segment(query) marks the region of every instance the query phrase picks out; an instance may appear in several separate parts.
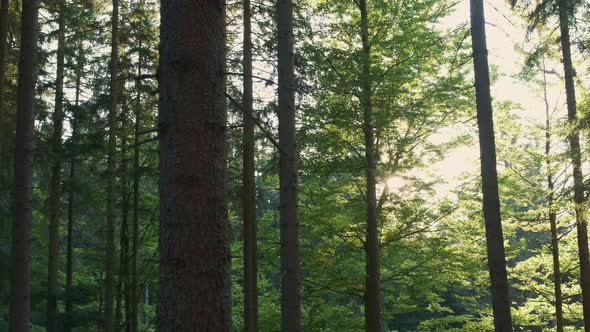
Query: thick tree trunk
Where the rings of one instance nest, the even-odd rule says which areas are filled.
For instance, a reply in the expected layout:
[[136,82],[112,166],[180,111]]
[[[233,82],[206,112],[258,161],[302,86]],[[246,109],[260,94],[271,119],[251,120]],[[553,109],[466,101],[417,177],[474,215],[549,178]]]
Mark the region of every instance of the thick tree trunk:
[[590,264],[587,229],[587,223],[584,206],[585,202],[584,195],[584,182],[582,168],[580,142],[577,114],[576,96],[574,78],[574,70],[572,62],[570,37],[569,30],[570,1],[564,0],[559,0],[559,15],[561,38],[561,42],[565,79],[565,84],[568,114],[568,120],[571,132],[569,134],[569,151],[573,168],[574,194],[574,201],[575,205],[579,261],[580,259],[580,282],[582,293],[584,324],[586,331],[590,331]]
[[117,111],[119,95],[118,60],[118,35],[119,5],[118,0],[112,0],[113,9],[111,22],[112,26],[110,76],[111,74],[110,92],[111,96],[108,120],[108,133],[107,170],[107,186],[106,190],[107,200],[106,240],[105,261],[105,305],[104,326],[105,332],[114,332],[114,274],[115,252],[115,184],[116,133]]
[[[82,63],[77,63],[75,90],[75,101],[73,118],[71,124],[72,131],[71,138],[72,149],[70,159],[70,168],[69,179],[70,183],[68,195],[67,237],[66,262],[65,314],[66,318],[64,332],[70,332],[72,329],[72,324],[73,320],[72,313],[72,306],[73,266],[73,253],[74,247],[73,240],[75,200],[75,192],[74,185],[76,182],[76,148],[78,132],[78,121],[80,102],[80,91],[81,87]],[[81,59],[81,46],[78,56]]]
[[[5,190],[6,186],[7,176],[5,173],[5,168],[8,167],[5,161],[5,151],[3,147],[5,145],[4,141],[5,115],[5,93],[4,89],[5,75],[6,62],[8,39],[7,41],[8,33],[8,14],[9,0],[0,0],[0,186],[1,190]],[[0,220],[1,224],[4,220]]]
[[543,61],[543,84],[546,119],[546,135],[545,154],[547,170],[547,184],[549,193],[547,197],[548,209],[547,215],[550,223],[551,243],[551,249],[553,261],[554,281],[555,310],[556,312],[556,332],[563,332],[564,328],[563,323],[563,300],[561,284],[561,278],[559,252],[559,240],[557,232],[557,217],[555,207],[553,169],[551,161],[551,130],[550,109],[547,91],[547,83],[544,58]]
[[474,67],[480,151],[483,201],[483,208],[487,245],[488,264],[491,282],[492,304],[495,330],[503,332],[512,331],[512,327],[504,245],[501,220],[496,161],[495,140],[493,122],[492,101],[490,91],[490,82],[486,40],[483,0],[471,0],[471,27]]
[[47,304],[47,332],[58,332],[57,311],[58,281],[59,255],[59,234],[61,202],[61,175],[62,141],[64,110],[63,103],[64,95],[63,91],[64,81],[65,39],[65,1],[61,0],[57,3],[58,19],[58,33],[56,79],[55,102],[53,118],[53,132],[51,144],[51,157],[52,161],[51,174],[49,193],[50,209],[49,216],[49,242],[48,265]]
[[253,115],[252,51],[251,30],[251,11],[250,0],[243,0],[244,22],[243,65],[243,154],[242,198],[244,242],[243,247],[244,281],[244,306],[245,328],[246,332],[253,332],[258,331],[258,300],[257,277],[257,248],[256,203],[255,172],[255,147]]
[[225,171],[226,120],[225,85],[225,2],[210,0],[179,0],[175,1],[161,1],[160,56],[159,80],[160,86],[160,257],[160,295],[157,331],[231,331],[231,283],[230,272],[229,227],[226,214]]
[[362,61],[362,90],[363,126],[365,146],[366,168],[367,223],[367,230],[365,248],[366,253],[365,302],[365,331],[381,331],[380,310],[380,286],[379,245],[377,215],[376,178],[376,165],[374,135],[373,120],[372,95],[370,77],[371,66],[369,36],[368,27],[369,22],[368,19],[366,0],[360,0],[359,4],[361,15],[361,32],[363,52]]
[[39,0],[22,0],[21,40],[17,100],[17,108],[15,170],[15,199],[14,220],[12,228],[11,269],[11,292],[9,308],[9,326],[10,332],[29,332],[31,257],[32,215],[32,183],[34,144],[34,121],[33,117],[35,100],[35,91],[36,77],[35,73],[37,49],[38,22],[37,20]]
[[279,81],[278,94],[279,150],[280,202],[280,231],[281,253],[281,297],[282,331],[301,331],[300,276],[298,226],[298,171],[297,164],[295,95],[294,84],[293,15],[293,0],[278,0],[278,77]]

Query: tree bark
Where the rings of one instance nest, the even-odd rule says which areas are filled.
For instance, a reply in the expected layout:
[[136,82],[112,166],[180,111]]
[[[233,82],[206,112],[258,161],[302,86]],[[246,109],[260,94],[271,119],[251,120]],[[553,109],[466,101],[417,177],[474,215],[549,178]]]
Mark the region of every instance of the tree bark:
[[53,132],[51,144],[51,158],[52,162],[49,192],[50,209],[49,216],[49,241],[48,264],[47,305],[47,332],[58,332],[57,311],[58,281],[59,257],[59,234],[61,202],[61,173],[62,143],[64,108],[63,104],[64,94],[63,89],[64,85],[65,39],[65,0],[61,0],[57,4],[58,20],[57,61],[56,72],[55,103],[53,117]]
[[104,326],[105,332],[114,332],[114,273],[115,251],[115,180],[116,136],[117,109],[119,96],[118,59],[119,27],[118,23],[119,17],[119,4],[118,0],[112,0],[112,19],[111,54],[110,73],[111,77],[110,88],[110,106],[108,118],[108,127],[107,176],[107,185],[106,189],[107,201],[106,239],[105,266],[105,305]]
[[551,160],[551,129],[550,108],[548,98],[545,60],[543,57],[543,87],[546,118],[546,134],[545,155],[547,170],[547,185],[549,193],[547,197],[548,209],[547,213],[550,224],[551,244],[551,249],[553,262],[554,280],[555,312],[556,310],[556,332],[563,332],[564,328],[563,319],[563,300],[561,284],[561,278],[559,252],[559,240],[557,230],[557,218],[555,206],[553,171]]
[[243,64],[243,160],[242,193],[243,222],[244,242],[243,246],[244,282],[244,305],[245,331],[250,332],[258,331],[258,300],[257,277],[257,244],[255,166],[255,151],[254,124],[252,118],[254,116],[253,107],[252,53],[251,26],[251,11],[250,0],[243,0],[244,21]]
[[[122,212],[120,236],[120,251],[121,249],[120,274],[119,278],[122,280],[123,288],[123,297],[125,302],[124,311],[125,315],[122,323],[121,321],[119,326],[124,326],[124,331],[131,332],[131,289],[129,271],[130,258],[129,251],[129,238],[128,234],[129,230],[128,224],[129,208],[128,175],[127,152],[127,134],[122,129],[121,134],[122,158],[121,162],[122,206]],[[128,128],[127,115],[128,110],[126,101],[123,104],[123,113],[122,128]]]
[[580,283],[582,292],[583,312],[585,331],[590,331],[590,265],[587,229],[587,221],[584,215],[585,211],[584,206],[585,202],[584,195],[584,182],[582,170],[579,130],[578,126],[576,96],[574,78],[574,71],[572,62],[570,36],[569,32],[570,26],[569,20],[570,14],[570,1],[564,0],[558,0],[559,12],[559,20],[561,36],[561,44],[565,77],[565,85],[568,115],[568,120],[570,127],[570,132],[568,136],[569,142],[569,152],[573,167],[574,195],[574,199],[576,218],[578,249],[580,264]]
[[38,22],[37,20],[39,0],[22,0],[21,40],[17,98],[17,112],[15,156],[15,206],[12,230],[11,267],[11,292],[9,308],[9,332],[29,332],[31,259],[32,211],[32,182],[34,146],[34,113],[36,77],[35,72],[37,53]]
[[379,250],[379,235],[377,217],[376,172],[376,166],[374,135],[371,80],[370,76],[371,70],[370,47],[368,27],[369,22],[367,9],[366,0],[360,0],[359,4],[361,15],[361,32],[363,53],[362,60],[362,86],[363,126],[365,146],[366,170],[367,219],[367,230],[365,248],[366,253],[365,302],[365,327],[366,331],[381,331],[380,310],[380,279]]
[[293,23],[293,0],[278,0],[278,7],[278,107],[279,137],[280,217],[281,267],[281,297],[282,331],[301,331],[300,277],[298,231],[298,175],[296,137],[295,83],[294,78]]
[[81,76],[83,69],[83,64],[80,60],[82,59],[82,49],[80,45],[78,56],[78,61],[76,71],[75,96],[74,112],[71,124],[72,131],[71,138],[71,143],[72,149],[70,159],[70,168],[69,179],[70,183],[68,195],[67,237],[66,262],[66,286],[65,291],[66,295],[65,302],[65,311],[66,319],[64,332],[70,332],[72,329],[72,311],[73,307],[72,303],[73,269],[74,262],[73,257],[74,244],[73,240],[75,204],[75,192],[74,185],[76,182],[76,147],[78,135],[78,121],[80,102]]
[[161,1],[160,56],[159,80],[160,98],[159,134],[160,142],[160,297],[157,331],[231,331],[231,294],[229,228],[226,213],[225,174],[226,115],[225,91],[225,2],[210,0],[178,0],[174,1]]
[[[133,209],[132,232],[132,246],[131,269],[131,332],[137,332],[139,327],[139,318],[138,314],[139,304],[139,299],[138,290],[139,284],[138,267],[139,233],[139,204],[140,194],[139,190],[140,178],[140,148],[140,120],[141,100],[140,79],[136,81],[137,86],[136,97],[134,129],[133,173]],[[141,54],[142,44],[140,40],[138,51],[138,78],[142,73],[143,59]],[[141,7],[143,10],[143,1]]]
[[481,157],[481,168],[483,203],[489,272],[491,281],[492,304],[494,319],[495,331],[512,331],[512,327],[504,245],[502,229],[498,186],[496,162],[495,140],[493,122],[492,100],[490,90],[490,83],[484,13],[483,0],[471,0],[471,27],[475,80],[478,125],[479,131],[479,141]]
[[[124,128],[128,128],[127,117],[127,103],[123,100],[122,113],[122,124],[120,133],[121,139],[121,159],[120,174],[122,211],[121,209],[120,239],[119,272],[117,290],[117,297],[115,315],[115,327],[116,331],[121,331],[124,326],[124,331],[130,331],[130,327],[129,323],[130,319],[130,292],[128,278],[129,253],[128,226],[129,204],[129,198],[127,176],[128,169],[127,160],[127,138]],[[123,307],[126,315],[122,318],[122,311]]]

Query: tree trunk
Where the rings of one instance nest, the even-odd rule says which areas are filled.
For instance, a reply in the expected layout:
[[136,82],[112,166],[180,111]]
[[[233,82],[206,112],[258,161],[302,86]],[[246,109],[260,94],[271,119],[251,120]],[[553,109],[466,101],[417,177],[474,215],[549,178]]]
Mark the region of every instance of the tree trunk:
[[296,133],[296,119],[294,79],[293,21],[293,0],[278,0],[278,77],[279,81],[278,94],[279,150],[280,202],[280,231],[281,253],[281,297],[282,331],[301,331],[300,277],[298,231],[298,179]]
[[243,246],[244,282],[244,305],[245,331],[250,332],[258,331],[258,300],[257,277],[257,252],[256,207],[255,166],[255,151],[254,124],[252,118],[254,116],[253,107],[252,53],[251,28],[251,11],[250,0],[243,0],[244,22],[243,65],[243,155],[242,200],[244,242]]
[[497,176],[495,142],[493,123],[492,101],[490,91],[490,84],[485,27],[483,0],[471,0],[471,28],[476,92],[477,114],[479,133],[483,202],[483,208],[487,245],[488,264],[491,282],[492,304],[495,330],[504,332],[512,330],[505,252],[501,221],[499,196]]
[[58,281],[59,257],[59,234],[61,202],[61,169],[63,122],[64,114],[63,99],[65,47],[65,5],[64,0],[60,0],[57,4],[58,18],[58,33],[55,102],[53,117],[53,132],[51,144],[51,158],[52,162],[50,186],[49,191],[50,210],[49,215],[49,242],[48,265],[47,304],[47,332],[58,332],[57,311]]
[[32,215],[32,183],[34,144],[34,113],[36,77],[35,73],[37,50],[38,23],[37,19],[39,0],[22,0],[21,38],[20,57],[18,81],[15,166],[15,202],[14,219],[12,230],[11,294],[9,308],[9,326],[10,332],[29,332],[30,295],[31,257]]
[[[123,290],[123,298],[125,302],[124,311],[125,315],[124,320],[119,326],[123,325],[125,331],[130,332],[131,328],[130,322],[131,318],[131,292],[129,272],[129,250],[128,223],[129,207],[128,178],[127,149],[127,134],[123,129],[121,132],[121,142],[122,152],[121,165],[122,201],[122,214],[120,236],[120,251],[121,249],[120,274],[119,278],[122,280]],[[123,113],[122,128],[128,128],[127,117],[128,110],[126,101],[123,104]]]
[[559,240],[557,232],[557,217],[555,207],[553,169],[551,161],[551,130],[550,109],[547,91],[547,83],[545,63],[545,59],[543,57],[543,87],[546,118],[546,135],[545,154],[547,170],[547,184],[549,193],[547,197],[548,205],[548,216],[550,224],[551,242],[551,249],[553,261],[554,281],[555,308],[556,314],[556,332],[563,332],[564,328],[563,323],[563,299],[561,285],[561,278],[559,252]]
[[[149,283],[147,282],[145,283],[144,292],[144,304],[147,308],[148,305],[150,305],[149,287]],[[143,319],[144,325],[148,325],[149,323],[149,319],[148,315],[144,312]]]
[[[4,88],[5,76],[6,60],[8,40],[7,41],[8,33],[8,14],[9,0],[0,0],[0,188],[6,188],[5,168],[8,167],[5,161],[5,151],[3,147],[5,145],[4,141],[5,111],[5,93]],[[1,224],[4,220],[0,220]]]
[[362,58],[362,90],[363,126],[365,146],[366,168],[367,222],[367,230],[365,247],[366,255],[366,283],[364,299],[365,301],[365,331],[381,331],[380,312],[380,280],[378,224],[377,219],[376,174],[376,165],[374,135],[373,120],[372,95],[370,77],[371,64],[368,25],[368,17],[366,0],[360,0],[359,4],[361,15],[361,32],[363,53]]
[[[138,286],[139,288],[138,263],[139,237],[139,202],[140,194],[139,190],[140,176],[139,162],[140,154],[139,146],[140,144],[140,120],[141,100],[140,79],[136,81],[137,86],[136,97],[134,129],[134,141],[133,164],[133,209],[132,232],[131,282],[131,332],[137,332],[139,327],[138,309],[139,303]],[[143,58],[141,54],[142,44],[140,41],[138,52],[138,78],[142,73]]]
[[[128,278],[128,261],[129,254],[128,249],[129,247],[128,232],[129,198],[128,189],[127,174],[128,170],[127,163],[127,137],[124,129],[128,127],[127,118],[127,103],[123,101],[122,111],[121,142],[121,158],[120,175],[122,204],[121,217],[120,234],[119,276],[118,274],[117,295],[115,317],[115,331],[121,331],[123,326],[125,331],[130,331],[130,327],[129,323],[130,319],[130,292]],[[122,310],[125,309],[125,316],[122,318]]]
[[66,317],[65,328],[65,332],[70,332],[72,328],[72,306],[73,266],[73,242],[74,218],[75,192],[74,185],[76,181],[76,147],[78,135],[78,121],[80,102],[81,76],[83,69],[81,60],[82,56],[82,49],[80,45],[79,49],[78,60],[76,72],[75,95],[74,113],[71,125],[72,130],[71,139],[71,143],[72,149],[70,159],[70,168],[69,179],[70,183],[68,197],[67,237],[66,268],[66,284],[65,313]]
[[569,151],[573,167],[574,195],[574,201],[576,214],[576,218],[578,249],[580,264],[580,281],[582,293],[584,324],[586,331],[590,331],[590,266],[588,242],[587,227],[587,221],[584,215],[584,182],[582,170],[580,143],[577,113],[576,96],[574,78],[574,70],[572,62],[569,28],[570,2],[566,0],[558,0],[559,10],[559,18],[561,37],[561,44],[565,77],[565,85],[567,102],[568,120],[570,126],[569,141]]
[[107,200],[106,243],[105,264],[105,318],[104,325],[105,332],[113,332],[114,324],[114,311],[113,304],[114,278],[115,244],[115,170],[116,144],[116,132],[117,112],[119,88],[118,73],[118,27],[119,5],[118,0],[112,0],[112,19],[111,54],[110,73],[111,77],[110,88],[110,106],[108,118],[108,141],[107,164],[107,186],[106,190]]
[[226,215],[225,170],[226,119],[225,90],[225,1],[205,1],[180,0],[176,1],[161,1],[160,60],[159,76],[160,102],[159,134],[160,142],[160,295],[157,331],[231,331],[231,292],[229,234],[229,226]]

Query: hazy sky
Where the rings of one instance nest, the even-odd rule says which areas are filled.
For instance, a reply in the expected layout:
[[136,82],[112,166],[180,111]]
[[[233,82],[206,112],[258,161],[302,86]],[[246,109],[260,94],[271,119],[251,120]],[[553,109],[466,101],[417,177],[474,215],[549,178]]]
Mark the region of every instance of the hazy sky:
[[[532,87],[518,80],[514,77],[521,69],[525,58],[517,52],[516,46],[524,43],[526,35],[526,27],[522,19],[513,14],[506,0],[484,0],[485,8],[487,39],[490,65],[497,66],[500,76],[492,88],[492,97],[498,101],[510,101],[520,104],[523,109],[517,111],[525,121],[536,122],[545,121],[545,110],[544,101]],[[472,146],[462,147],[451,151],[443,161],[429,167],[429,171],[442,177],[448,182],[438,186],[438,198],[446,196],[449,191],[479,172],[479,151],[478,144]],[[449,29],[469,22],[469,0],[462,0],[456,6],[455,12],[441,21],[442,26]],[[561,85],[556,82],[555,86],[549,88],[549,98],[552,104],[564,102]],[[399,189],[404,182],[398,178],[394,178],[389,181],[390,186]],[[429,177],[424,170],[411,172],[421,177]],[[476,132],[476,124],[474,120],[470,128]],[[556,71],[561,72],[561,68],[554,63]]]

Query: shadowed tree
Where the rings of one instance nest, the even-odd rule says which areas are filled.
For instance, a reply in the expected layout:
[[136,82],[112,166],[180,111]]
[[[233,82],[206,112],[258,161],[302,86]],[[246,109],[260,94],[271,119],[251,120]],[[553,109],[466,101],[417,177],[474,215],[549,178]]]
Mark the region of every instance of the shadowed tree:
[[280,215],[281,269],[281,297],[282,331],[301,331],[301,314],[300,281],[298,224],[298,171],[297,164],[295,95],[293,33],[293,0],[278,0],[278,106],[279,140]]
[[9,332],[29,332],[30,297],[32,216],[32,187],[33,159],[35,144],[33,115],[34,111],[36,78],[35,71],[37,56],[38,14],[39,0],[22,0],[21,40],[17,97],[16,147],[15,157],[15,197],[14,220],[12,228],[11,289],[9,311]]
[[250,0],[243,0],[244,37],[243,46],[243,164],[242,187],[243,228],[244,236],[243,252],[244,268],[244,309],[245,331],[258,331],[258,300],[257,277],[257,254],[256,209],[255,164],[255,148],[253,112],[253,98],[251,20],[251,9]]
[[61,175],[62,142],[64,111],[64,90],[65,44],[65,0],[60,0],[55,4],[58,17],[57,46],[57,57],[55,91],[55,98],[53,118],[53,132],[51,140],[51,157],[52,161],[50,186],[49,191],[50,211],[49,216],[49,241],[48,264],[47,301],[47,332],[58,332],[57,312],[58,282],[59,254],[59,234],[61,202]]
[[114,276],[115,254],[115,191],[116,163],[117,111],[119,95],[119,88],[118,65],[119,58],[118,54],[119,36],[119,0],[112,0],[111,34],[110,80],[110,101],[108,119],[107,167],[107,175],[106,192],[107,200],[105,268],[105,280],[104,284],[105,290],[104,326],[105,332],[114,332]]
[[157,331],[231,331],[231,293],[229,235],[229,226],[226,214],[225,171],[226,119],[225,90],[225,1],[203,0],[178,0],[174,1],[161,1],[159,89],[160,97],[159,131],[160,147],[160,295]]

